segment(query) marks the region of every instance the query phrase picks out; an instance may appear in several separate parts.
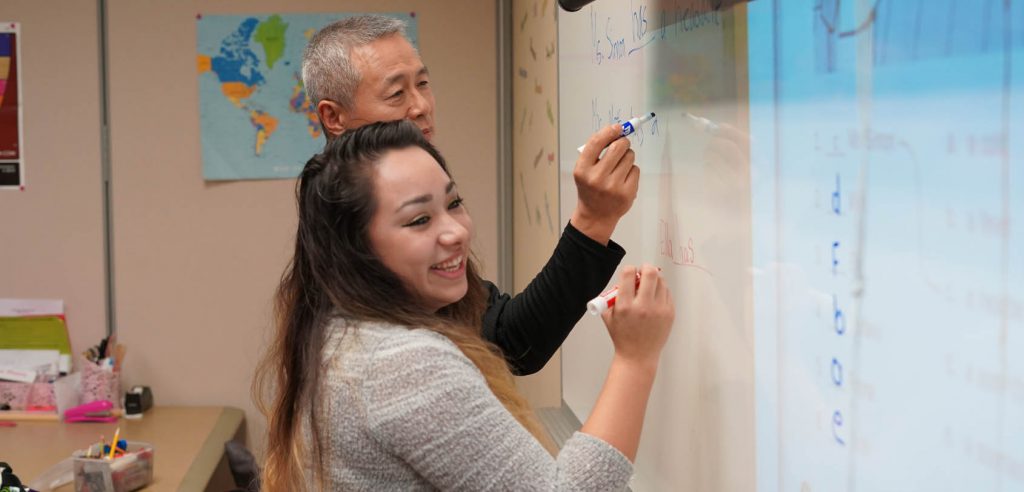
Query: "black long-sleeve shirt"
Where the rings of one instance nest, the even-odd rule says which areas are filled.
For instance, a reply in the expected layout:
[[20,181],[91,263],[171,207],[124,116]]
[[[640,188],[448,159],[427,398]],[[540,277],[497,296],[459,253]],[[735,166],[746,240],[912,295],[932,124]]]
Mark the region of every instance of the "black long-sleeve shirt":
[[586,310],[586,303],[598,295],[607,284],[625,253],[622,247],[611,241],[605,246],[591,239],[568,223],[551,257],[539,273],[522,292],[513,297],[501,292],[493,283],[485,282],[488,293],[488,306],[483,319],[483,336],[502,350],[514,373],[521,375],[533,374],[541,369],[559,348]]

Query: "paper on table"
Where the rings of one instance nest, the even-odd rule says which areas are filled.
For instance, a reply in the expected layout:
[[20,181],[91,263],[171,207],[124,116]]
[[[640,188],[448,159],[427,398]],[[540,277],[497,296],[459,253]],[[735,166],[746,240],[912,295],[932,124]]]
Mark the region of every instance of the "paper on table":
[[63,300],[57,299],[22,299],[0,298],[0,317],[46,316],[64,316],[64,304]]
[[20,368],[4,367],[0,364],[0,381],[10,381],[22,383],[34,383],[38,375],[38,371],[34,370],[25,370]]
[[0,317],[0,349],[49,349],[58,350],[62,356],[60,362],[60,370],[66,372],[70,370],[71,348],[66,326],[62,318],[55,316],[43,316],[39,317]]
[[49,375],[57,376],[60,356],[60,351],[53,349],[0,349],[0,368],[31,370]]

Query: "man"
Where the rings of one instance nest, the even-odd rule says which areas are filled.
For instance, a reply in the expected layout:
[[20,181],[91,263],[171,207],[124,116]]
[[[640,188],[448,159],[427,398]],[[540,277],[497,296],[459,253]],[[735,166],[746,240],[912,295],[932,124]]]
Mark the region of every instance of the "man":
[[[515,373],[523,375],[539,371],[559,347],[584,312],[586,303],[603,289],[626,252],[609,239],[618,221],[629,209],[636,196],[639,174],[628,139],[618,137],[621,129],[617,125],[604,128],[591,137],[576,164],[574,175],[578,191],[578,203],[550,260],[522,293],[512,297],[502,293],[490,282],[485,282],[489,291],[488,307],[484,317],[483,336],[501,349]],[[307,97],[315,106],[321,123],[328,138],[370,123],[402,119],[412,120],[430,140],[434,134],[434,100],[428,71],[415,49],[405,37],[403,22],[384,16],[371,15],[350,18],[327,25],[312,37],[303,55],[302,74]]]

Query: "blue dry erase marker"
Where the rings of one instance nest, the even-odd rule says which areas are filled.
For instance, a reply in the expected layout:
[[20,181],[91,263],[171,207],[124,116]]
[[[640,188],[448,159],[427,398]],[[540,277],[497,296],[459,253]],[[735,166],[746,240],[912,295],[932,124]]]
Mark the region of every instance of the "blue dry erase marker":
[[[621,136],[625,137],[634,133],[638,130],[645,124],[650,121],[654,120],[656,116],[654,112],[652,112],[646,115],[632,118],[622,124],[622,129]],[[582,152],[585,148],[585,144],[577,148],[578,152]]]

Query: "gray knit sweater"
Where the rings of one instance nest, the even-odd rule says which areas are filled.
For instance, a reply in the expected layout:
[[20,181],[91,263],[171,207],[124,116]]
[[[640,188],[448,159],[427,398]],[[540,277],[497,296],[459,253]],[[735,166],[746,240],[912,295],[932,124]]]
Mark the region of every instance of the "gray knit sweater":
[[365,323],[353,329],[341,330],[337,321],[324,354],[329,367],[325,375],[325,417],[322,428],[326,454],[327,490],[576,490],[597,491],[625,489],[634,469],[626,457],[604,441],[578,432],[565,443],[557,457],[552,457],[526,429],[520,425],[491,392],[477,367],[446,337],[427,330]]

